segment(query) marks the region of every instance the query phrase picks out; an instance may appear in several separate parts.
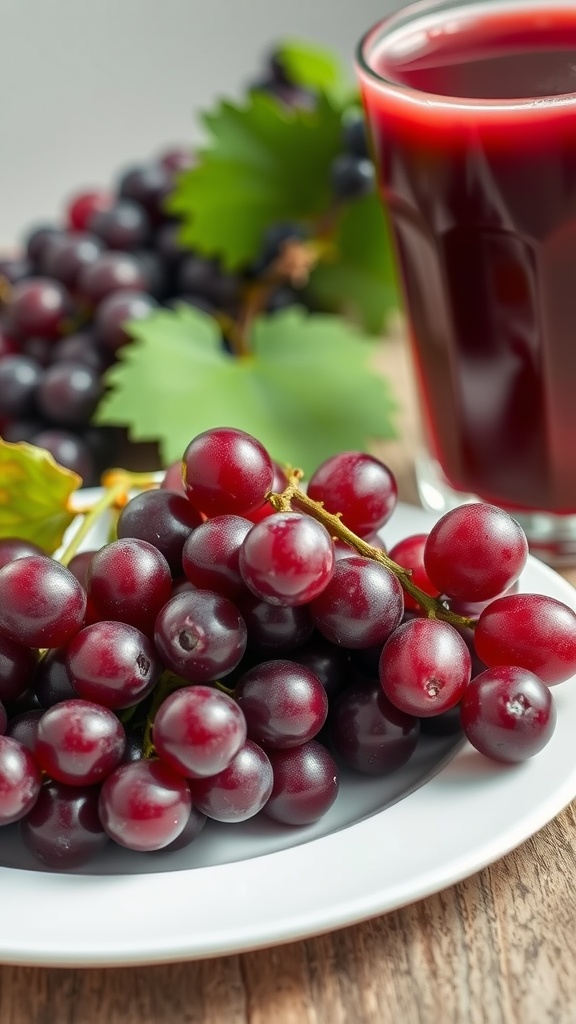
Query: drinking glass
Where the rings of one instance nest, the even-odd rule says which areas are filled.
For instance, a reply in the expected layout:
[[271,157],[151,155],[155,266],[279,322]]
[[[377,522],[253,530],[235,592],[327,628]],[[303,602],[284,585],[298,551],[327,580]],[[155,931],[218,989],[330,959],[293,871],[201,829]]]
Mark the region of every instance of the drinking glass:
[[424,505],[438,512],[478,497],[508,510],[521,522],[535,553],[553,563],[576,561],[576,2],[565,0],[428,0],[397,11],[368,31],[358,46],[357,67],[381,192],[394,242],[421,412],[422,448],[415,463],[420,496]]

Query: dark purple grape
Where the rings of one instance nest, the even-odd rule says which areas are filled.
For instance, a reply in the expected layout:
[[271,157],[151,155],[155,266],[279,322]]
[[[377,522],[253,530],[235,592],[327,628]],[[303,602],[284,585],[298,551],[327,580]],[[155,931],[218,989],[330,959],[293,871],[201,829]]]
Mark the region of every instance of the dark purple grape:
[[104,242],[94,234],[86,233],[76,233],[59,240],[57,245],[49,246],[42,264],[46,275],[54,278],[73,291],[76,287],[81,273],[84,268],[93,264],[97,261],[104,249]]
[[249,592],[238,599],[238,604],[248,632],[247,646],[249,650],[268,656],[288,653],[302,646],[315,630],[308,605],[292,606],[273,605],[256,597]]
[[332,644],[319,634],[313,634],[309,640],[303,646],[291,653],[290,660],[307,667],[317,676],[325,689],[329,700],[333,699],[350,681],[351,674],[348,653]]
[[102,852],[109,840],[101,824],[98,812],[99,786],[70,786],[51,780],[43,785],[34,806],[20,823],[20,834],[24,844],[36,858],[52,870],[58,869],[67,870],[81,866]]
[[71,311],[71,299],[65,288],[58,282],[42,277],[33,277],[20,282],[14,286],[8,309],[9,326],[19,338],[25,339],[36,336],[53,339],[61,335]]
[[55,363],[44,372],[36,390],[37,405],[41,413],[55,423],[81,425],[89,422],[103,393],[103,385],[98,372],[84,363],[61,360]]
[[37,267],[46,247],[47,243],[57,237],[63,237],[66,233],[60,228],[50,225],[42,225],[31,230],[26,239],[26,252],[31,263]]
[[258,813],[266,803],[272,791],[273,785],[273,774],[270,760],[264,751],[254,742],[247,740],[227,767],[217,774],[206,778],[190,780],[190,787],[194,804],[207,816],[219,821],[230,822],[244,821]]
[[31,555],[11,562],[0,569],[0,631],[17,643],[33,647],[58,647],[68,642],[82,626],[86,609],[86,593],[68,569],[47,555]]
[[82,479],[85,487],[97,483],[97,475],[95,463],[89,448],[81,437],[66,430],[52,428],[43,430],[36,434],[30,439],[30,443],[46,450],[50,453],[58,464],[78,474]]
[[95,212],[88,221],[88,229],[102,240],[110,250],[128,251],[140,248],[144,246],[150,234],[150,223],[147,213],[139,204],[127,199],[120,199],[115,205],[106,210]]
[[5,734],[16,740],[34,754],[38,729],[38,725],[44,713],[44,709],[37,709],[23,712],[11,717]]
[[19,558],[34,554],[44,554],[43,550],[37,545],[31,541],[20,538],[12,538],[6,537],[0,539],[0,568],[9,563]]
[[0,416],[9,417],[25,417],[35,410],[35,399],[37,390],[43,374],[43,368],[37,361],[25,355],[8,355],[0,359]]
[[300,746],[287,750],[273,750],[268,752],[274,775],[273,790],[262,812],[267,816],[288,825],[300,826],[312,823],[324,815],[336,800],[339,787],[339,774],[336,764],[327,749],[316,741],[312,740]]
[[[131,537],[144,540],[155,546],[165,557],[170,567],[173,577],[181,577],[183,572],[182,553],[186,542],[203,521],[201,516],[184,496],[165,489],[160,489],[143,492],[133,497],[122,510],[117,521],[117,535],[120,539]],[[212,589],[208,585],[196,584],[205,589]]]
[[549,687],[535,674],[524,668],[513,666],[497,666],[488,669],[471,681],[464,694],[460,707],[461,723],[467,739],[479,752],[492,759],[506,763],[517,763],[533,756],[545,746],[553,735],[557,718],[555,702]]
[[94,325],[96,334],[103,349],[110,354],[115,354],[117,350],[129,341],[130,337],[123,326],[133,320],[147,319],[157,306],[157,302],[151,295],[141,292],[131,291],[116,291],[101,302],[96,313]]
[[38,655],[37,651],[0,633],[0,700],[4,702],[12,702],[18,700],[32,684],[38,662]]
[[84,268],[79,276],[78,285],[78,290],[84,299],[96,306],[109,295],[120,290],[127,291],[145,292],[147,285],[146,275],[144,269],[138,259],[133,254],[122,252],[105,252],[92,264]]
[[74,687],[66,666],[66,648],[53,648],[42,657],[37,667],[34,682],[34,689],[39,702],[42,708],[46,709],[64,700],[74,699],[79,696]]
[[162,164],[152,162],[126,170],[120,179],[118,187],[118,193],[121,198],[134,201],[144,208],[150,217],[153,223],[157,223],[163,219],[163,203],[170,191],[173,181],[173,174]]
[[236,606],[226,598],[204,590],[179,593],[166,603],[157,616],[154,635],[156,647],[164,664],[174,672],[190,682],[199,683],[209,682],[225,676],[239,664],[246,647],[246,626]]
[[306,743],[317,735],[325,723],[328,711],[328,700],[326,692],[317,676],[305,666],[286,660],[278,659],[260,663],[242,675],[236,684],[234,696],[246,719],[249,737],[266,748],[277,749],[286,749]]
[[120,721],[107,707],[81,699],[70,699],[54,705],[43,714],[38,724],[34,753],[35,759],[44,771],[55,780],[70,785],[93,785],[105,779],[121,762],[125,746],[125,733]]
[[132,625],[149,637],[153,634],[155,617],[171,596],[172,578],[168,562],[158,549],[146,541],[135,538],[123,538],[110,543],[94,554],[89,568],[87,592],[99,619],[117,620]]
[[335,158],[331,167],[330,175],[333,192],[339,199],[350,200],[372,193],[375,187],[375,170],[373,162],[367,158],[360,158],[348,153],[344,153]]
[[358,555],[352,555],[336,562],[332,577],[321,594],[312,601],[310,607],[312,617],[317,629],[330,641],[343,647],[356,649],[376,646],[384,643],[401,622],[404,607],[402,586],[394,574],[374,560]]
[[200,525],[187,537],[181,553],[180,565],[186,576],[197,588],[212,590],[234,601],[248,592],[239,570],[239,551],[242,543],[253,524],[243,517],[232,515],[214,516]]
[[106,367],[108,360],[102,352],[94,335],[89,330],[65,336],[51,347],[51,361],[54,363],[62,361],[85,364],[100,374]]
[[355,684],[343,691],[337,699],[331,712],[329,721],[331,742],[337,754],[351,767],[363,773],[373,775],[384,775],[400,767],[408,761],[416,747],[420,730],[419,719],[398,710],[384,695],[378,682],[372,681],[366,684]]
[[22,441],[29,443],[34,443],[32,439],[43,429],[44,423],[38,419],[17,419],[7,422],[4,427],[3,436],[4,440],[14,443]]

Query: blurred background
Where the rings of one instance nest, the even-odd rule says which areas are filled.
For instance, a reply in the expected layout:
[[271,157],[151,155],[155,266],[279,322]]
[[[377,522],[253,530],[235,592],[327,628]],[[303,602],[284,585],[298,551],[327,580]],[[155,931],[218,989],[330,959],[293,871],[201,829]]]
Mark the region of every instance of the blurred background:
[[106,185],[127,165],[153,155],[169,144],[193,142],[199,139],[198,111],[209,106],[217,95],[234,96],[247,82],[258,76],[264,59],[278,39],[292,37],[323,43],[339,52],[352,68],[356,40],[374,21],[405,4],[387,0],[139,0],[0,0],[0,132],[2,151],[0,166],[0,246],[10,246],[31,224],[57,216],[67,195],[84,187]]

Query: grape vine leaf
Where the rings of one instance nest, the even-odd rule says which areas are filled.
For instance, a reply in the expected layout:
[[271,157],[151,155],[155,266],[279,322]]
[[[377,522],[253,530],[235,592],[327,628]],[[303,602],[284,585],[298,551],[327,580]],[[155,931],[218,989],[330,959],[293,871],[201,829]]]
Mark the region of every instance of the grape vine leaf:
[[191,437],[210,427],[228,425],[244,429],[262,441],[275,459],[312,471],[323,459],[344,449],[365,449],[373,439],[394,437],[393,415],[395,407],[387,381],[370,366],[375,353],[374,342],[343,318],[329,314],[309,314],[295,307],[254,320],[249,357],[232,357],[223,350],[219,325],[207,314],[182,306],[175,311],[158,311],[146,320],[132,323],[129,328],[134,340],[120,350],[120,360],[107,373],[108,392],[100,404],[96,421],[100,423],[125,425],[134,440],[158,440],[165,465],[180,458]]
[[313,271],[309,284],[311,298],[323,307],[349,314],[360,322],[366,331],[377,334],[384,329],[388,315],[399,306],[394,262],[388,225],[378,195],[375,193],[349,204],[343,211],[334,241],[333,258],[320,262]]
[[280,63],[286,73],[288,80],[302,87],[324,93],[336,104],[347,105],[357,99],[357,91],[353,86],[338,56],[330,50],[301,40],[283,40],[279,45],[276,52]]
[[70,497],[82,484],[81,476],[59,465],[47,451],[24,442],[12,443],[0,439],[0,538],[17,537],[34,542],[50,555],[61,545],[64,534],[77,514],[71,507]]
[[341,113],[325,94],[320,94],[313,109],[289,109],[277,99],[263,92],[253,91],[241,103],[221,102],[215,111],[204,115],[209,144],[201,151],[197,166],[180,176],[167,204],[167,210],[181,218],[181,243],[209,256],[218,256],[230,271],[249,264],[258,256],[264,231],[272,224],[286,221],[311,222],[326,211],[331,200],[329,168],[341,148],[342,131]]

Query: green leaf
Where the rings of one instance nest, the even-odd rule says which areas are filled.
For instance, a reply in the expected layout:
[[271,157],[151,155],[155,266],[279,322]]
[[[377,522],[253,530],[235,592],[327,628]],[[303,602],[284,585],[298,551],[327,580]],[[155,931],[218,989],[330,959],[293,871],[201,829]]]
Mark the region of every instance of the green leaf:
[[312,273],[309,286],[311,297],[324,308],[351,314],[368,332],[379,333],[384,329],[387,317],[391,311],[399,307],[389,230],[379,197],[373,194],[348,205],[344,210],[335,241],[335,259],[322,261]]
[[373,439],[394,437],[392,421],[393,404],[387,382],[370,367],[376,347],[361,331],[341,318],[327,314],[309,314],[294,308],[256,319],[251,340],[252,355],[234,358],[223,351],[219,327],[213,319],[201,312],[182,307],[176,312],[159,311],[148,319],[131,324],[134,342],[121,348],[121,360],[107,372],[109,390],[98,410],[99,423],[127,425],[134,440],[158,439],[165,464],[180,458],[188,442],[200,431],[225,424],[243,429],[260,439],[275,459],[300,466],[309,473],[325,458],[343,449],[365,449]]
[[216,111],[204,117],[209,136],[207,148],[203,150],[198,165],[180,177],[167,208],[182,219],[181,242],[207,255],[219,256],[228,270],[251,264],[258,254],[264,231],[278,221],[310,222],[324,213],[330,202],[330,164],[341,148],[342,129],[340,111],[322,94],[313,110],[287,110],[276,98],[255,91],[240,104],[222,102]]
[[23,442],[11,443],[0,439],[0,538],[17,537],[34,542],[50,555],[60,546],[65,532],[77,514],[70,506],[70,497],[82,484],[81,477],[59,465],[46,450]]
[[337,103],[345,105],[351,103],[356,97],[356,92],[338,56],[330,50],[299,40],[285,40],[278,46],[277,53],[280,62],[286,73],[288,80],[301,87],[324,93]]

